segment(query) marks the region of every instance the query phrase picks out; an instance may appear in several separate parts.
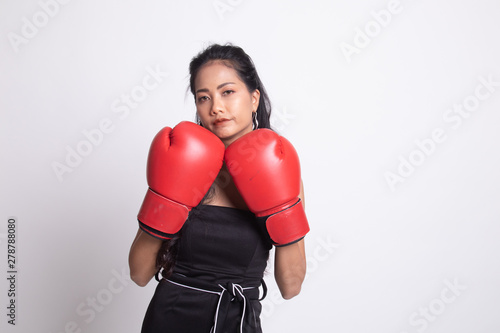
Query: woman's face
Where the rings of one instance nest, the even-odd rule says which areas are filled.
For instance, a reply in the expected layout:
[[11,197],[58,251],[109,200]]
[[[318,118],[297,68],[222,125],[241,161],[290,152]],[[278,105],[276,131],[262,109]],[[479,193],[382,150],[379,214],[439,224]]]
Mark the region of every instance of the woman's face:
[[219,61],[213,61],[204,65],[199,71],[195,79],[195,98],[197,113],[203,126],[219,137],[223,142],[227,146],[234,141],[243,135],[252,131],[252,112],[256,111],[259,103],[260,91],[249,92],[245,84],[238,76],[236,72],[233,68],[228,67]]

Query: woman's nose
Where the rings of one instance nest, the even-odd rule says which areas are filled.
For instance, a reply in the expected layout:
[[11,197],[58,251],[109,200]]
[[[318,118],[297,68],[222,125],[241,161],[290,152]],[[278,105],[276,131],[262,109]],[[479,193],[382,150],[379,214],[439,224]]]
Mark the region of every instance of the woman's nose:
[[221,97],[213,97],[212,102],[212,106],[211,113],[214,115],[218,114],[216,113],[224,112],[224,106],[220,98]]

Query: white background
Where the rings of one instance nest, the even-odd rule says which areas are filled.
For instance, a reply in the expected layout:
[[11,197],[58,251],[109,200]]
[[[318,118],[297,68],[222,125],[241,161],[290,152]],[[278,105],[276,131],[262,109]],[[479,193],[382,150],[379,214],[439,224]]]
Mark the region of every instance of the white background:
[[[189,60],[211,42],[232,42],[250,53],[274,103],[273,125],[294,144],[301,158],[308,216],[312,230],[306,238],[309,272],[300,295],[286,303],[280,299],[270,269],[267,278],[270,288],[262,316],[264,332],[378,332],[382,333],[447,332],[500,332],[500,228],[499,125],[500,89],[500,3],[495,0],[465,1],[437,0],[365,1],[248,1],[240,0],[202,1],[74,0],[56,7],[51,0],[0,0],[0,143],[1,147],[0,248],[1,332],[139,332],[145,310],[156,286],[153,280],[145,289],[117,277],[128,274],[127,255],[137,228],[136,216],[146,190],[145,164],[150,142],[158,130],[194,118],[195,108],[187,92]],[[17,326],[7,324],[7,218],[17,217]],[[148,70],[161,71],[157,85],[125,114],[122,95],[139,94]],[[68,167],[68,151],[79,149],[87,154]],[[107,121],[108,131],[100,136],[94,130]],[[435,130],[441,133],[440,142],[429,143]],[[65,173],[56,172],[53,165],[66,165]],[[96,134],[92,145],[83,132]],[[385,177],[389,172],[397,180],[390,184]],[[480,80],[493,82],[488,89]]]

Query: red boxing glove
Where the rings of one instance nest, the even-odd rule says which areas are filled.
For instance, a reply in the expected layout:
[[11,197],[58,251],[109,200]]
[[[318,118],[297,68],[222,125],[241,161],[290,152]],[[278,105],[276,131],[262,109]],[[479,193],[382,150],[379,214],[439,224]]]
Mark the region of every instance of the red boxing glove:
[[194,123],[185,121],[180,123],[172,129],[168,127],[163,128],[154,138],[150,148],[147,166],[147,179],[149,187],[138,215],[139,225],[142,230],[155,237],[162,239],[170,239],[181,229],[192,207],[198,205],[216,178],[223,162],[224,145],[220,139],[208,130]]
[[239,138],[226,148],[225,157],[225,162],[237,188],[251,211],[258,217],[259,222],[265,227],[272,242],[277,246],[287,245],[300,240],[309,232],[309,226],[301,200],[299,199],[301,178],[299,158],[294,148],[289,141],[268,129],[257,129]]

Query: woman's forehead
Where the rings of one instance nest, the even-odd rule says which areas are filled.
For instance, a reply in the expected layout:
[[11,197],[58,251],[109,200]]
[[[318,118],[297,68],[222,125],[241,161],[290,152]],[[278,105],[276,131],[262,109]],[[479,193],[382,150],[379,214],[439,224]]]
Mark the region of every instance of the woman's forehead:
[[202,88],[201,85],[216,85],[227,82],[231,81],[235,83],[243,83],[238,74],[234,68],[226,65],[226,62],[219,60],[214,60],[207,63],[201,67],[195,79],[195,84],[196,90]]

